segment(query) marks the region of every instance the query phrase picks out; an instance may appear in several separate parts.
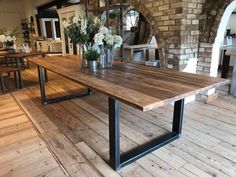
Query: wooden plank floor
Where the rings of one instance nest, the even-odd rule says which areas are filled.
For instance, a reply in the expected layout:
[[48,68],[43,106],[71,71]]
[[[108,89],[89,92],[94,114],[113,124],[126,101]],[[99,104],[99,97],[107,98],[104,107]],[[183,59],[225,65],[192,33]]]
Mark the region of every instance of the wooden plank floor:
[[0,96],[0,161],[0,176],[56,176],[65,176],[65,174],[53,156],[48,149],[47,146],[37,133],[37,132],[33,127],[29,119],[25,113],[16,102],[11,95],[8,94]]
[[[46,106],[43,106],[40,102],[36,71],[34,68],[29,70],[24,70],[23,77],[27,88],[0,97],[0,176],[54,176],[105,176],[110,177],[114,176],[133,177],[206,177],[236,177],[236,99],[222,94],[218,99],[207,105],[199,102],[194,102],[186,105],[182,137],[176,141],[150,154],[123,168],[117,173],[112,170],[102,159],[108,159],[108,130],[107,97],[96,92],[92,96],[62,102]],[[173,107],[169,106],[144,113],[123,104],[121,106],[121,150],[124,152],[132,148],[166,132],[171,128],[172,116],[172,111]],[[50,73],[47,85],[47,92],[50,97],[68,94],[84,90],[81,86]],[[26,149],[23,153],[17,154],[18,144],[25,137],[26,140],[39,138],[36,140],[31,140],[21,144],[21,148]],[[50,165],[35,165],[45,161],[50,161]],[[38,149],[42,148],[42,157],[38,155]],[[42,147],[36,146],[39,140]],[[26,170],[31,168],[34,166],[34,171]],[[21,110],[16,103],[16,102],[21,106]],[[29,129],[29,134],[25,131]],[[12,139],[7,137],[12,135]],[[55,175],[52,169],[55,169]]]

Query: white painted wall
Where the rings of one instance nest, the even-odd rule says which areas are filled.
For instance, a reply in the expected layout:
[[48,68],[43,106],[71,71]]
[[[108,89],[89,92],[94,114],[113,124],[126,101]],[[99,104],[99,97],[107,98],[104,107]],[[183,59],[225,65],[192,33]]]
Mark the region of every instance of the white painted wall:
[[3,29],[11,31],[15,30],[17,27],[19,30],[19,35],[17,38],[17,44],[21,43],[22,42],[21,27],[21,19],[23,11],[22,12],[21,4],[19,0],[2,0],[4,1],[0,1],[0,29]]

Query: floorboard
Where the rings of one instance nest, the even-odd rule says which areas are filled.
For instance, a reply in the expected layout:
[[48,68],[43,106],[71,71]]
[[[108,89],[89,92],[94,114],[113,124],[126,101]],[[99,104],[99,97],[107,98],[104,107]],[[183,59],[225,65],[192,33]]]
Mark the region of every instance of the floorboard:
[[[130,177],[222,177],[236,177],[236,171],[236,99],[230,96],[220,94],[219,98],[207,104],[196,102],[189,103],[185,107],[183,130],[181,138],[123,168],[118,172],[113,171],[104,160],[109,160],[107,96],[94,91],[91,96],[66,101],[50,105],[45,106],[41,104],[36,68],[34,67],[23,72],[23,78],[25,86],[23,90],[14,91],[10,94],[0,95],[0,176],[54,176],[100,176],[111,177],[115,176]],[[172,121],[172,114],[173,106],[170,105],[144,113],[121,103],[121,151],[124,152],[165,133],[171,129]],[[47,92],[49,97],[60,96],[82,91],[86,88],[81,86],[49,72],[49,81],[47,84]],[[33,167],[39,167],[33,171],[28,170]]]

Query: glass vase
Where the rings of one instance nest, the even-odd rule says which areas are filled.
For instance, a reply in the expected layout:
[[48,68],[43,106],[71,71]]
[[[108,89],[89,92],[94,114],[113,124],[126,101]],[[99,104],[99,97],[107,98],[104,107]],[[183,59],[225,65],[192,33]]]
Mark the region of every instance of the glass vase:
[[105,49],[104,51],[104,46],[100,46],[100,50],[99,61],[98,60],[99,66],[98,64],[99,68],[102,68],[103,69],[107,67],[106,56]]
[[84,43],[82,46],[82,62],[81,67],[83,68],[88,67],[88,62],[86,58],[85,57],[85,53],[86,53],[88,49],[86,45]]
[[113,53],[112,49],[108,48],[105,48],[106,62],[106,67],[109,67],[107,68],[112,67],[113,59]]

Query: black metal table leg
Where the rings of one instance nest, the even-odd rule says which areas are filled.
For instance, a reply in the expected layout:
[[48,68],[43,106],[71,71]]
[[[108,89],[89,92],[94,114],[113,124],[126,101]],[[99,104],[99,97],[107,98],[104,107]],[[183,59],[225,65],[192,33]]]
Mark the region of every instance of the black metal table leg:
[[23,83],[21,75],[21,71],[20,70],[16,72],[18,72],[18,74],[19,86],[21,90],[23,87]]
[[81,93],[75,94],[59,97],[48,99],[47,99],[45,87],[46,86],[45,83],[46,85],[45,76],[45,72],[43,72],[43,68],[40,66],[38,66],[39,83],[40,87],[41,98],[42,104],[44,104],[45,105],[54,103],[70,99],[86,96],[91,95],[91,92],[89,90],[85,93]]
[[1,74],[0,77],[0,82],[2,93],[6,92],[5,91],[5,88],[3,80],[3,76]]
[[[47,69],[44,69],[44,73],[45,81],[48,82],[48,76]],[[42,54],[42,58],[45,58],[45,54]]]
[[23,83],[21,75],[20,65],[19,61],[20,63],[19,58],[16,58],[16,65],[19,70],[17,71],[18,75],[19,85],[22,90],[23,87]]
[[230,60],[230,56],[225,55],[226,51],[225,49],[223,55],[223,60],[222,69],[221,78],[228,78],[228,73]]
[[182,132],[182,124],[183,120],[184,104],[184,99],[178,101],[176,101],[174,105],[174,109],[173,120],[172,132],[174,132],[178,134],[181,134]]
[[39,82],[40,88],[41,98],[42,104],[45,104],[46,100],[45,86],[45,82],[44,77],[42,70],[42,67],[38,66],[38,70]]
[[166,145],[179,138],[181,133],[182,127],[183,118],[184,104],[184,99],[175,102],[174,108],[173,121],[172,131],[160,137],[158,137],[150,141],[131,150],[122,154],[121,156],[120,151],[120,112],[119,103],[114,99],[113,98],[109,98],[109,132],[110,154],[110,159],[109,164],[114,170],[118,170],[123,167],[146,155],[163,146]]
[[48,82],[48,74],[46,69],[44,69],[44,71],[45,81]]
[[120,168],[120,111],[119,102],[112,98],[109,98],[109,136],[110,154],[110,166],[115,170],[119,170]]
[[19,88],[18,77],[17,73],[18,72],[14,71],[14,75],[15,87],[18,88]]

